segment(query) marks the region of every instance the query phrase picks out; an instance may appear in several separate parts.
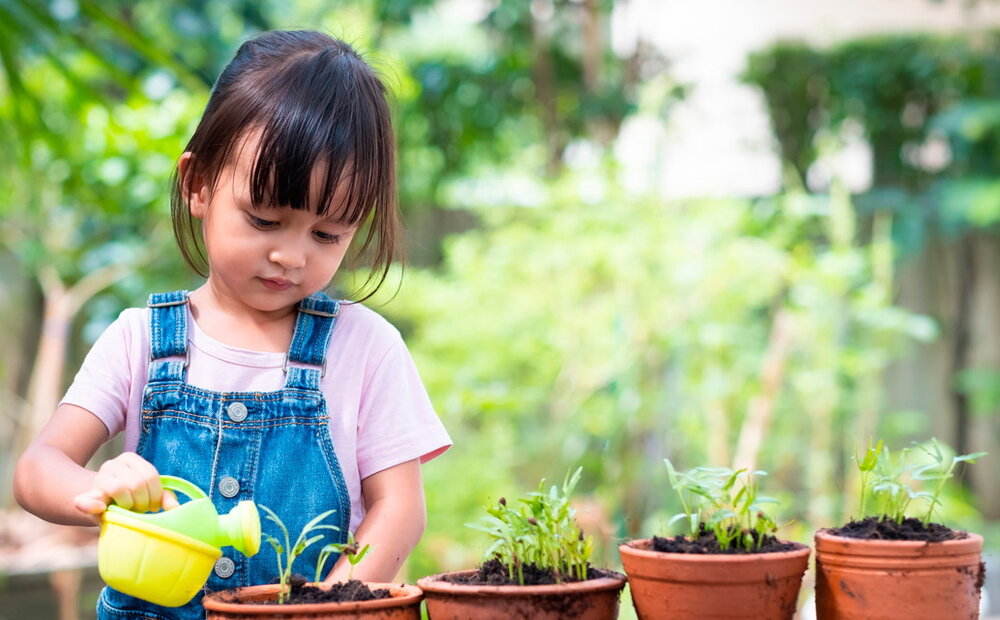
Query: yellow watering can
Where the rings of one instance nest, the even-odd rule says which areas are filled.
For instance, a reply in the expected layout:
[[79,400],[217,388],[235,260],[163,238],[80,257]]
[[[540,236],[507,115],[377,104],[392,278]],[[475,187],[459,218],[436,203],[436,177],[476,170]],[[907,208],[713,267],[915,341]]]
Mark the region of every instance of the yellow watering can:
[[110,504],[103,516],[98,546],[98,566],[101,577],[111,588],[161,606],[176,607],[189,602],[206,582],[223,546],[232,546],[248,557],[258,553],[261,540],[261,526],[256,504],[250,500],[241,501],[229,514],[219,515],[211,501],[201,489],[184,479],[171,476],[160,476],[162,487],[189,496],[189,501],[171,510],[154,513],[138,513]]

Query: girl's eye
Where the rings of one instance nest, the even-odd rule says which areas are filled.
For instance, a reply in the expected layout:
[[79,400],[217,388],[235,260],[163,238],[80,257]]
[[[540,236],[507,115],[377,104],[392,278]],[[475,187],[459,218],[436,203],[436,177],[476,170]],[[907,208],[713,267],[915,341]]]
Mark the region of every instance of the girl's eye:
[[253,215],[247,214],[250,221],[255,227],[263,229],[267,229],[272,228],[278,225],[278,222],[267,220],[262,219]]
[[340,239],[340,235],[328,233],[320,231],[314,231],[314,234],[317,239],[318,240],[323,243],[329,243],[334,244],[339,243]]

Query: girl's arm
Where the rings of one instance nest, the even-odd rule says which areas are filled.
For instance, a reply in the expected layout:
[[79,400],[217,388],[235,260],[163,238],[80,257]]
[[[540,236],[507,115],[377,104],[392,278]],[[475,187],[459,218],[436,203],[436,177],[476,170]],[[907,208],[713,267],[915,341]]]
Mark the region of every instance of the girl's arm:
[[[355,533],[355,538],[361,548],[370,543],[371,549],[353,571],[352,578],[372,582],[392,582],[404,561],[420,539],[426,524],[426,513],[419,459],[414,459],[378,472],[362,480],[361,485],[366,510],[366,514]],[[351,567],[346,557],[341,556],[325,582],[346,581]]]
[[86,469],[87,463],[108,436],[106,426],[94,415],[79,406],[64,404],[58,407],[54,415],[20,458],[14,471],[14,494],[21,507],[49,522],[70,525],[93,525],[100,522],[100,515],[110,501],[137,511],[158,510],[161,502],[167,507],[176,506],[176,499],[171,493],[163,493],[156,468],[134,453],[125,453],[104,463],[98,472]]

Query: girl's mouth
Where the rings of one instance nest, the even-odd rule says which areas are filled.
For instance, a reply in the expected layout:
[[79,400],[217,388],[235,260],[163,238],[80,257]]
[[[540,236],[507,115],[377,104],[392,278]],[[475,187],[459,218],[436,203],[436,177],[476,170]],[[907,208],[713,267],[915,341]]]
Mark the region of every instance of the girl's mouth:
[[286,290],[295,284],[291,281],[279,278],[259,278],[265,287],[271,290],[280,291]]

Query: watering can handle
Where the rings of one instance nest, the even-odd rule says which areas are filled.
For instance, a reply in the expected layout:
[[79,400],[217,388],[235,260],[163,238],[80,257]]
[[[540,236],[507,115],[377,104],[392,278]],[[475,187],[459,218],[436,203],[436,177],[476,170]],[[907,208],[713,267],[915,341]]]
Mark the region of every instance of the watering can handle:
[[162,487],[169,490],[178,491],[186,495],[192,500],[206,498],[207,494],[197,486],[187,480],[175,476],[161,475],[160,479]]

